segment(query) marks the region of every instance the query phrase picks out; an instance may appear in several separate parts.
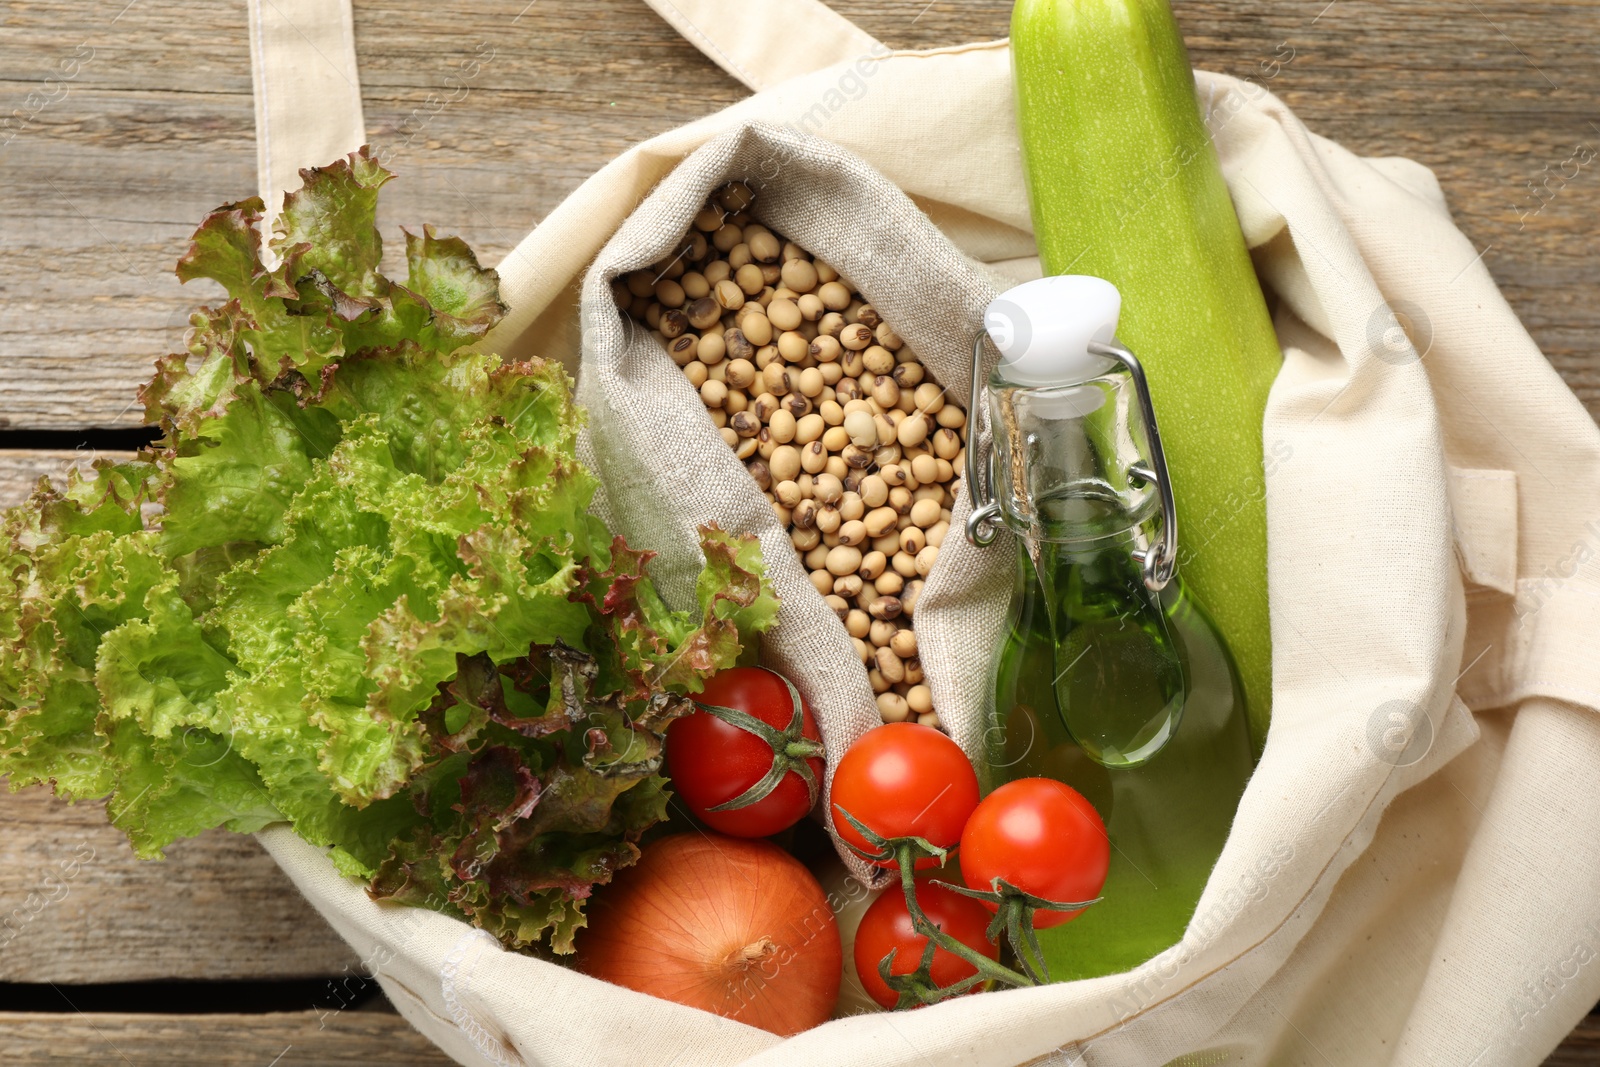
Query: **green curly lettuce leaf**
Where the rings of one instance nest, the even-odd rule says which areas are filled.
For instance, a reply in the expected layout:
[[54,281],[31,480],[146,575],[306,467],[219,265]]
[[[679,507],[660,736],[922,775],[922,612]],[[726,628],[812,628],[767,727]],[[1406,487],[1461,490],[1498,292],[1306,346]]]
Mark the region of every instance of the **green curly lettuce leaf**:
[[508,361],[470,350],[503,314],[496,279],[458,238],[406,233],[405,282],[384,277],[376,198],[391,175],[365,152],[304,175],[264,249],[259,199],[222,206],[200,225],[176,272],[221,285],[225,299],[192,315],[186,353],[164,357],[140,396],[165,436],[133,463],[105,464],[39,490],[0,520],[0,767],[13,789],[44,782],[70,798],[108,797],[108,812],[143,857],[216,825],[246,832],[283,819],[377,895],[463,915],[514,946],[569,950],[590,890],[637,857],[639,835],[666,816],[660,733],[711,673],[736,661],[745,635],[768,627],[777,607],[754,540],[703,529],[705,564],[693,610],[672,611],[650,585],[646,561],[587,512],[597,484],[574,457],[581,416],[559,365]]

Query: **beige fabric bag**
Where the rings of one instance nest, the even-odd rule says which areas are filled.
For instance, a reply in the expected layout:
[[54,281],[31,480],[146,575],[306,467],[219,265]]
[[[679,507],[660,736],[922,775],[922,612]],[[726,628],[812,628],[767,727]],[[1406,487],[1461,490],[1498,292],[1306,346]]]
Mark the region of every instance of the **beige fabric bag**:
[[[696,392],[656,338],[618,312],[609,285],[614,278],[671,257],[709,194],[730,180],[746,180],[756,189],[752,213],[841,272],[894,327],[935,379],[963,401],[970,392],[972,336],[999,284],[961,255],[902,192],[880,174],[832,144],[765,123],[735,127],[691,154],[638,206],[594,261],[584,277],[581,299],[583,341],[577,396],[589,419],[579,453],[605,486],[598,508],[615,532],[660,552],[651,571],[666,598],[691,604],[701,563],[696,529],[706,521],[761,536],[768,572],[783,602],[776,626],[762,640],[763,662],[798,680],[816,713],[829,754],[829,772],[851,743],[881,721],[866,674],[843,626],[815,589],[771,506],[711,423]],[[955,533],[947,538],[914,613],[920,658],[944,723],[973,758],[982,752],[985,686],[991,654],[1001,639],[1014,568],[1010,540],[981,551]],[[841,856],[864,881],[877,876],[846,847]],[[952,511],[952,529],[960,529],[971,504],[963,494]]]
[[[1600,722],[1600,563],[1600,433],[1515,320],[1426,170],[1401,159],[1361,159],[1311,134],[1269,93],[1230,78],[1197,72],[1198,91],[1262,279],[1275,298],[1285,364],[1268,405],[1264,441],[1275,462],[1267,487],[1275,708],[1268,745],[1190,930],[1178,946],[1126,975],[960,999],[918,1012],[850,1017],[789,1039],[600,983],[554,965],[504,952],[485,935],[442,915],[374,903],[284,827],[260,835],[285,871],[359,953],[405,1016],[460,1062],[648,1065],[857,1063],[898,1064],[1537,1064],[1600,995]],[[767,0],[761,5],[652,1],[719,63],[763,92],[729,109],[635,147],[588,180],[500,265],[510,314],[487,347],[577,360],[606,352],[647,362],[644,348],[617,343],[615,310],[579,321],[579,281],[595,257],[617,270],[676,237],[688,199],[792,123],[845,149],[832,180],[858,204],[883,192],[859,157],[907,194],[960,252],[1015,280],[1034,274],[1005,43],[890,55],[811,0]],[[962,282],[962,308],[885,307],[897,328],[933,331],[912,345],[934,362],[940,324],[974,325],[987,274],[940,245],[929,270]],[[713,449],[707,451],[704,507],[762,526]],[[774,224],[825,246],[843,221],[799,200]],[[832,656],[825,636],[778,637],[794,655]],[[654,530],[666,567],[684,566],[680,530]],[[639,520],[621,479],[609,486],[621,529]],[[580,386],[589,402],[613,402],[613,386],[586,373]],[[981,578],[952,553],[940,579]],[[807,28],[808,49],[790,49],[778,26]],[[836,64],[807,74],[795,70],[796,54]],[[586,306],[596,309],[603,272],[587,281]],[[595,441],[595,461],[607,472],[609,442]],[[947,385],[966,382],[958,369],[938,367]],[[764,88],[764,72],[795,75]],[[889,274],[869,267],[868,290]],[[738,133],[758,120],[781,128]]]

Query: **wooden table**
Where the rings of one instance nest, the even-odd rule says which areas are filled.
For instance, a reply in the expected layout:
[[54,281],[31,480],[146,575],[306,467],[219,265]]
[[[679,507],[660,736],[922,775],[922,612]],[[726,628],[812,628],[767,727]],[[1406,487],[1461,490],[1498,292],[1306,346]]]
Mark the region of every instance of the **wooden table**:
[[[182,293],[170,270],[206,209],[256,192],[250,67],[243,0],[84,0],[46,5],[0,0],[0,108],[15,118],[0,156],[0,505],[20,500],[33,480],[100,451],[136,447],[141,413],[130,400],[155,356],[175,348],[196,293]],[[0,948],[0,982],[31,985],[0,987],[0,1043],[10,1063],[447,1063],[383,1005],[338,992],[356,960],[249,839],[215,832],[173,848],[165,864],[138,864],[94,803],[71,807],[34,791],[0,796],[0,913],[25,906],[28,917]],[[1562,185],[1563,162],[1600,145],[1599,9],[1592,2],[1284,0],[1177,1],[1196,66],[1256,78],[1287,101],[1313,129],[1366,154],[1405,154],[1437,172],[1459,221],[1542,349],[1592,412],[1600,412],[1600,266],[1590,248],[1600,202],[1600,167],[1592,163]],[[462,235],[493,263],[582,180],[628,144],[734,102],[745,92],[636,0],[438,4],[421,0],[357,0],[356,37],[369,137],[387,147],[420,130],[391,160],[403,177],[386,195],[384,229],[425,220]],[[930,47],[1005,35],[1007,1],[836,0],[835,7],[892,47]],[[435,115],[417,109],[485,42],[493,49],[466,94]],[[1600,1024],[1577,1029],[1549,1064],[1600,1064]],[[74,877],[43,881],[77,855]]]

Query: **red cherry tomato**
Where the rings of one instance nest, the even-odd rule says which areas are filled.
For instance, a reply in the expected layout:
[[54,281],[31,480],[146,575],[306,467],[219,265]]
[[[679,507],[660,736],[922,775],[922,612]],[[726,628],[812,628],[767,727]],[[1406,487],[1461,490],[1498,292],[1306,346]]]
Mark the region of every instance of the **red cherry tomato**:
[[[865,911],[856,934],[853,950],[854,966],[865,990],[878,1004],[889,1009],[898,1002],[898,994],[888,986],[879,972],[879,963],[892,951],[896,952],[890,973],[900,975],[916,970],[928,940],[915,931],[900,885],[892,884]],[[980,902],[939,887],[920,877],[916,884],[917,902],[927,917],[949,935],[991,959],[998,959],[999,948],[984,936],[991,917]],[[976,974],[975,966],[943,948],[936,949],[930,968],[931,981],[945,987]],[[975,985],[973,993],[983,988]]]
[[[671,723],[666,736],[665,761],[673,790],[694,815],[715,830],[738,837],[766,837],[797,823],[813,806],[810,788],[795,766],[807,765],[819,790],[824,777],[820,735],[810,708],[779,674],[759,667],[739,667],[718,672],[694,700],[700,709]],[[753,717],[780,736],[791,730],[797,698],[802,713],[799,734],[775,745],[755,732],[720,718],[706,707],[732,708]],[[721,811],[711,810],[743,796],[774,769],[776,755],[782,755],[789,768],[767,796],[743,807]]]
[[[961,870],[966,886],[989,891],[997,877],[1026,893],[1056,902],[1089,901],[1099,894],[1108,872],[1110,847],[1105,827],[1095,808],[1077,791],[1052,779],[1026,777],[994,789],[976,808],[962,833],[959,852]],[[1069,921],[1084,909],[1068,911],[1039,910],[1034,916],[1034,926],[1040,930]]]
[[[881,725],[869,731],[847,750],[835,770],[829,806],[839,837],[863,852],[875,851],[840,812],[841,808],[883,838],[920,836],[940,848],[950,848],[960,840],[962,829],[978,801],[979,789],[973,766],[957,744],[945,734],[931,728],[911,723]],[[935,866],[937,861],[929,856],[917,862],[919,868]],[[893,859],[877,860],[879,866],[894,867]]]

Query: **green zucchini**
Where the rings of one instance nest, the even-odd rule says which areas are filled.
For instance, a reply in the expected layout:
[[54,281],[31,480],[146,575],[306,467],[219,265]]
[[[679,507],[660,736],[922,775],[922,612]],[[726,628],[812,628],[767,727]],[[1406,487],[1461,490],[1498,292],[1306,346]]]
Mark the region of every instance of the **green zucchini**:
[[1259,753],[1270,718],[1271,679],[1262,429],[1266,395],[1281,364],[1281,353],[1214,147],[1200,116],[1187,52],[1167,0],[1019,0],[1013,9],[1011,41],[1019,125],[1034,228],[1045,274],[1094,274],[1117,284],[1124,299],[1118,337],[1140,357],[1147,371],[1179,509],[1179,557],[1185,580],[1217,624],[1233,653],[1243,683],[1253,743]]

